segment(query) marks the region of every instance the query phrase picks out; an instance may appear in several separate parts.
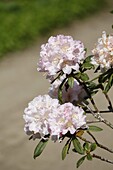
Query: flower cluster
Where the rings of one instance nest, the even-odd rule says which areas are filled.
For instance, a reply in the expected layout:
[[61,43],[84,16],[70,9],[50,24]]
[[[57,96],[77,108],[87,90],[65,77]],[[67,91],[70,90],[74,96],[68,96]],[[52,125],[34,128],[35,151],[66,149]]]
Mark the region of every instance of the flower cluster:
[[29,103],[27,108],[25,109],[24,114],[24,119],[26,123],[24,128],[26,133],[29,135],[33,135],[33,138],[45,138],[46,136],[50,136],[52,140],[56,141],[56,140],[61,138],[64,135],[69,132],[71,133],[69,134],[73,134],[80,128],[86,128],[86,119],[85,121],[86,116],[84,115],[84,111],[82,108],[76,107],[72,104],[71,103],[67,103],[60,105],[57,99],[52,99],[49,95],[45,95],[43,96],[39,96]]
[[[32,100],[28,105],[29,106],[25,109],[23,117],[25,121],[25,125],[24,129],[27,135],[31,135],[30,138],[35,140],[37,138],[41,140],[36,147],[34,153],[34,158],[38,157],[41,154],[50,138],[54,142],[58,141],[61,142],[66,138],[67,140],[62,150],[62,159],[64,159],[69,152],[71,144],[73,144],[73,148],[72,151],[83,156],[77,161],[77,168],[81,165],[85,159],[92,160],[92,158],[96,158],[109,163],[113,163],[113,161],[105,159],[97,155],[92,153],[97,147],[97,146],[113,154],[113,151],[99,143],[91,132],[92,131],[100,131],[103,129],[94,125],[89,125],[92,123],[102,122],[103,123],[112,129],[113,129],[112,123],[105,119],[100,113],[102,113],[97,106],[95,100],[93,96],[101,90],[106,99],[108,104],[107,109],[105,112],[109,112],[113,111],[113,107],[110,99],[107,93],[113,85],[113,43],[113,36],[111,35],[107,36],[105,32],[103,32],[102,37],[98,39],[98,42],[95,49],[92,50],[93,55],[86,57],[86,52],[83,43],[80,41],[75,40],[70,36],[59,35],[55,37],[50,37],[47,43],[41,46],[40,57],[38,67],[38,71],[47,73],[47,79],[49,79],[50,85],[47,95],[40,95]],[[93,69],[94,73],[100,69],[99,75],[91,79],[88,74],[90,69]],[[93,142],[82,137],[86,132],[92,138],[94,142]],[[87,116],[87,112],[95,118],[90,121],[86,120]]]
[[103,31],[102,36],[102,38],[100,38],[99,37],[98,42],[96,46],[92,51],[92,52],[94,56],[92,59],[92,64],[96,65],[98,66],[99,64],[101,68],[105,68],[108,69],[113,66],[113,35],[106,35],[106,33],[107,32]]
[[55,37],[50,37],[48,41],[48,43],[42,45],[41,48],[40,57],[41,57],[39,61],[38,67],[38,71],[45,72],[47,72],[47,76],[52,76],[56,75],[56,73],[62,70],[65,74],[70,74],[72,70],[72,69],[78,71],[79,69],[79,64],[85,57],[85,49],[83,44],[81,41],[73,40],[74,39],[70,36],[59,35]]
[[[63,103],[68,102],[75,103],[79,103],[88,96],[87,95],[87,94],[82,85],[80,85],[78,81],[75,79],[74,78],[73,87],[69,87],[67,90],[65,86],[63,87],[62,94]],[[65,76],[61,76],[60,79],[55,80],[53,84],[52,83],[49,89],[49,95],[53,98],[58,98],[58,92],[59,86],[62,82],[66,76],[64,75]]]
[[49,134],[50,132],[48,125],[48,121],[49,115],[51,112],[55,112],[52,110],[56,110],[59,104],[58,100],[57,99],[53,99],[48,96],[50,95],[45,95],[43,96],[39,95],[39,96],[33,99],[34,100],[30,102],[24,112],[24,116],[23,116],[26,123],[24,128],[25,132],[29,135],[33,134],[35,139],[35,137],[43,137]]

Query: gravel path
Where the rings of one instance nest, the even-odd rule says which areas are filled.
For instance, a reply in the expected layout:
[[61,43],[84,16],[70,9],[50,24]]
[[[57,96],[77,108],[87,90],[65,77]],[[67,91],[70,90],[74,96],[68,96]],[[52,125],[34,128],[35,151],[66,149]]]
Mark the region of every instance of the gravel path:
[[[50,143],[45,150],[42,156],[35,160],[32,159],[33,150],[36,145],[37,141],[29,141],[23,130],[24,122],[22,117],[24,108],[26,107],[28,102],[38,95],[47,93],[48,87],[48,83],[45,79],[41,74],[37,72],[36,68],[41,44],[46,42],[47,38],[39,40],[33,47],[16,53],[10,54],[0,62],[0,95],[1,93],[0,102],[0,128],[1,132],[0,139],[0,170],[56,170],[61,169],[70,170],[68,169],[75,170],[75,162],[78,158],[78,156],[71,153],[65,161],[61,161],[61,144],[57,144]],[[97,14],[86,19],[80,21],[76,21],[67,28],[59,30],[53,32],[52,35],[61,34],[70,35],[77,39],[81,40],[85,45],[88,49],[89,54],[92,48],[93,48],[94,44],[101,35],[101,34],[104,29],[107,33],[111,33],[112,31],[111,25],[113,24],[113,16],[108,12],[113,9],[113,2],[109,0],[110,6],[106,9]],[[85,169],[101,169],[105,170],[107,169],[112,170],[113,166],[95,160],[95,161],[86,163],[80,167],[80,170]],[[106,127],[104,132],[100,134],[97,134],[100,141],[108,145],[113,148],[113,143],[110,137],[113,132]],[[102,105],[106,102],[102,100],[101,95],[98,98],[98,103]],[[113,120],[110,114],[109,118]],[[105,156],[110,156],[105,153],[104,151]],[[113,159],[111,156],[108,158]],[[100,151],[97,153],[101,153]]]

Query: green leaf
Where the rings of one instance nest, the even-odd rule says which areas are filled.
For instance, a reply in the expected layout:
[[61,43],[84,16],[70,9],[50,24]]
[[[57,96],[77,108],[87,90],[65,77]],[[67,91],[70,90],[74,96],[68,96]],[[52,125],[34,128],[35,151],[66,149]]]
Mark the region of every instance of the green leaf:
[[105,90],[105,94],[106,93],[109,91],[113,84],[113,74],[111,74],[111,75],[106,86],[104,92]]
[[92,157],[90,153],[88,153],[87,156],[87,160],[91,161],[92,159]]
[[63,103],[62,96],[62,89],[60,87],[58,90],[58,99],[61,104]]
[[90,56],[88,56],[84,61],[82,65],[82,68],[87,70],[94,69],[94,65],[92,64],[91,63],[91,58],[94,56],[92,55]]
[[68,153],[70,147],[70,143],[68,141],[63,148],[62,151],[62,159],[63,161]]
[[88,70],[89,70],[93,68],[94,70],[94,65],[88,62],[87,62],[83,64],[82,67]]
[[84,62],[90,62],[92,57],[94,56],[92,55],[91,55],[87,57]]
[[88,89],[89,90],[91,95],[93,95],[97,93],[99,88],[101,87],[101,84],[97,84],[93,82],[86,82],[86,85]]
[[39,156],[40,156],[46,146],[48,142],[48,140],[46,140],[42,139],[38,144],[35,149],[34,152],[34,157],[33,155],[34,159]]
[[84,154],[84,151],[82,146],[81,145],[81,144],[77,138],[75,138],[72,140],[74,148],[79,154]]
[[90,125],[88,130],[90,131],[99,132],[97,131],[102,131],[103,129],[97,126]]
[[94,90],[100,88],[101,86],[101,84],[97,84],[93,82],[88,82],[86,83],[87,87],[91,90]]
[[95,150],[97,146],[96,143],[92,143],[90,146],[90,150],[91,152]]
[[61,104],[63,103],[62,94],[63,89],[65,82],[67,78],[65,78],[60,85],[58,91],[58,99]]
[[83,148],[84,146],[85,151],[90,152],[90,147],[88,142],[84,143]]
[[109,81],[110,77],[113,73],[113,69],[112,68],[108,70],[99,76],[99,80],[98,78],[99,83],[105,83],[108,79]]
[[74,78],[73,77],[69,77],[68,80],[68,85],[72,88],[73,88],[74,82]]
[[81,78],[82,81],[88,81],[89,79],[88,75],[86,73],[82,73],[80,78]]
[[78,168],[84,161],[86,157],[87,156],[84,156],[78,160],[77,163],[76,167]]

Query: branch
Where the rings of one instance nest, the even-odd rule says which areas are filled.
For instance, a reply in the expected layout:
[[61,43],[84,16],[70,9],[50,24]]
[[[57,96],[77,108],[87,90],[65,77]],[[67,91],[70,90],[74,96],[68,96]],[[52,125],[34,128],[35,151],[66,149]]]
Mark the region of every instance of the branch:
[[105,162],[113,164],[113,161],[107,159],[102,157],[95,154],[93,154],[92,157],[100,160]]
[[94,120],[90,121],[89,120],[85,123],[89,124],[94,123],[100,123],[102,121],[98,120]]
[[[99,113],[111,113],[111,111],[109,110],[103,110],[99,111]],[[91,112],[86,110],[86,113],[91,113]],[[98,111],[91,110],[95,113]]]
[[113,129],[113,125],[108,121],[101,116],[99,112],[93,112],[93,110],[87,105],[83,102],[82,103],[86,108],[87,106],[87,108],[95,118],[102,122],[108,126],[112,129]]
[[90,131],[87,131],[88,134],[92,137],[95,142],[97,146],[111,153],[113,153],[113,150],[108,148],[105,146],[99,143],[98,142]]
[[[97,146],[100,147],[100,148],[105,150],[111,153],[113,153],[113,150],[110,149],[105,146],[104,147],[101,143],[100,145],[96,140],[94,140]],[[78,138],[85,142],[92,144],[93,142],[90,141],[86,139],[81,136],[77,136]]]
[[98,114],[99,115],[100,114],[98,109],[95,103],[95,102],[92,97],[85,83],[80,81],[79,78],[78,79],[75,75],[74,78],[81,84],[79,85],[83,85],[86,92],[91,102],[91,103],[93,106],[95,110]]
[[110,99],[107,93],[103,92],[103,93],[105,96],[109,104],[109,107],[108,107],[112,113],[113,111],[113,107]]
[[109,106],[108,107],[111,112],[113,112],[113,108],[112,103],[108,95],[104,90],[104,87],[101,83],[100,89],[101,87],[102,93],[103,93],[105,97],[108,102]]

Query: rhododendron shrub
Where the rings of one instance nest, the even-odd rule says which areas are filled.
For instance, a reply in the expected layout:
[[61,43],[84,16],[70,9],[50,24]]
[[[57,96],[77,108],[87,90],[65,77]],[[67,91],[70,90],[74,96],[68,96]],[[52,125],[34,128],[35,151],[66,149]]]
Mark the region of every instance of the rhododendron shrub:
[[[99,132],[103,130],[100,126],[96,126],[95,123],[99,122],[103,123],[110,128],[113,129],[112,123],[107,120],[102,116],[101,112],[113,112],[112,103],[108,95],[108,92],[111,88],[113,84],[113,35],[107,35],[104,30],[102,34],[102,38],[99,38],[97,43],[90,56],[87,56],[85,47],[83,43],[79,40],[75,40],[70,36],[58,35],[55,37],[50,37],[47,43],[41,46],[40,56],[37,71],[46,73],[46,77],[51,85],[48,90],[48,94],[42,95],[37,96],[29,103],[27,108],[25,109],[23,117],[25,121],[25,125],[24,129],[29,138],[35,140],[40,139],[40,140],[34,151],[34,158],[38,157],[42,153],[48,142],[50,140],[61,143],[64,139],[67,140],[62,150],[62,159],[64,160],[71,149],[75,153],[83,156],[77,161],[77,168],[86,160],[92,160],[95,158],[105,162],[113,164],[113,161],[104,158],[99,155],[95,154],[95,150],[99,148],[103,149],[113,154],[113,150],[99,143],[96,138],[93,134],[94,131]],[[97,106],[93,96],[101,90],[106,99],[108,106],[105,111],[100,110]],[[91,69],[94,74],[94,79],[90,79],[88,74]],[[83,136],[87,133],[93,140],[93,143]],[[88,121],[88,116],[92,116],[92,120]],[[98,76],[95,75],[98,71]]]

